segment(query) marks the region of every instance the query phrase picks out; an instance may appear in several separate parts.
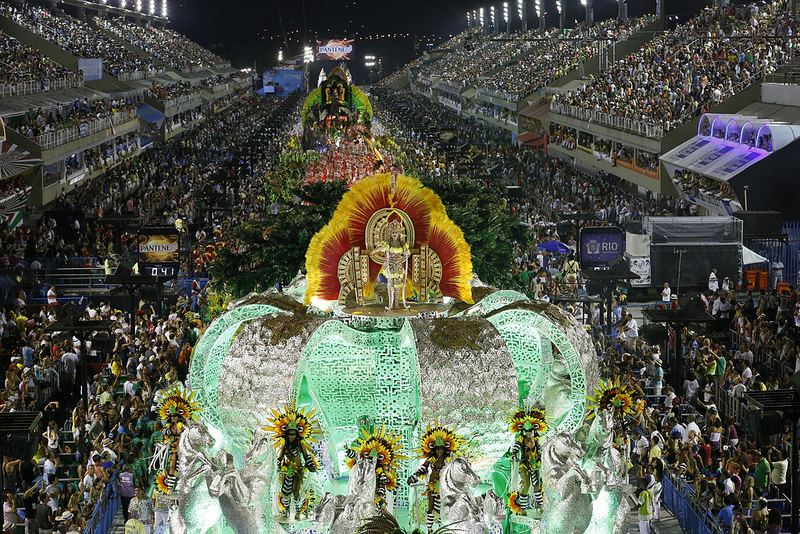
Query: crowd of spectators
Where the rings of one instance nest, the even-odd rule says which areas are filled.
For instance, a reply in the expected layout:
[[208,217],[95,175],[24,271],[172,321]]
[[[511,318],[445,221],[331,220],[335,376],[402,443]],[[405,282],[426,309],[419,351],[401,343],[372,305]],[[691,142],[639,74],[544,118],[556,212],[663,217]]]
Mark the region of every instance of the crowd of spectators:
[[739,199],[728,183],[722,181],[709,178],[688,170],[683,170],[677,169],[674,174],[672,180],[679,186],[683,193],[687,194],[691,194],[696,197],[707,196],[713,196],[723,201],[735,201]]
[[[79,531],[88,523],[108,484],[119,485],[119,474],[133,472],[136,486],[142,489],[132,507],[149,509],[149,515],[138,514],[144,525],[153,525],[152,501],[144,493],[156,476],[148,466],[155,446],[165,439],[155,409],[155,395],[170,384],[184,381],[187,375],[190,351],[200,334],[200,323],[190,309],[189,299],[184,298],[172,306],[160,309],[157,303],[142,302],[140,312],[132,316],[101,302],[82,303],[83,318],[88,321],[107,319],[115,321],[110,341],[100,349],[90,340],[82,342],[77,338],[60,339],[43,330],[56,319],[53,308],[4,310],[0,322],[5,350],[12,339],[16,342],[10,367],[6,373],[0,410],[9,412],[42,409],[41,441],[33,457],[21,459],[4,458],[4,521],[22,525],[21,511],[27,531],[55,529],[60,532]],[[89,369],[98,371],[84,380],[80,362],[88,358]],[[88,406],[78,395],[88,383]],[[51,401],[36,397],[52,391]],[[126,521],[131,505],[129,501],[123,511]],[[99,372],[101,362],[107,365],[105,372]]]
[[158,100],[169,100],[189,95],[195,95],[199,92],[199,88],[193,85],[189,82],[176,82],[165,85],[154,81],[149,90],[149,95]]
[[763,75],[774,71],[794,53],[790,38],[797,29],[797,21],[777,2],[761,6],[755,4],[707,8],[688,22],[648,42],[637,52],[620,59],[610,69],[603,71],[576,90],[554,97],[555,103],[627,118],[662,127],[667,131],[676,128],[695,115],[708,109],[751,85]]
[[170,29],[141,24],[120,19],[106,19],[98,17],[94,19],[97,25],[111,32],[169,65],[183,72],[194,72],[213,67],[225,68],[231,66],[229,62],[188,39],[184,36]]
[[86,22],[72,16],[57,8],[47,8],[28,3],[18,5],[0,4],[0,12],[22,26],[78,57],[85,58],[101,58],[103,62],[103,69],[113,76],[140,71],[149,71],[153,67],[150,59],[139,55],[113,39],[106,37],[103,32]]
[[27,137],[35,139],[44,134],[75,128],[88,123],[96,119],[113,116],[118,113],[125,113],[129,118],[135,116],[135,110],[140,104],[139,100],[107,99],[99,99],[92,101],[85,99],[78,99],[69,103],[60,104],[49,110],[30,108],[23,116],[9,120],[8,125]]
[[[43,86],[57,80],[71,81],[71,86],[78,86],[82,84],[83,80],[81,73],[76,73],[64,68],[38,51],[22,43],[18,40],[0,31],[0,86],[5,85],[9,86],[25,82],[37,82]],[[0,95],[6,96],[1,90]]]
[[[504,63],[500,69],[490,76],[480,79],[477,83],[479,93],[497,95],[509,101],[516,101],[539,90],[552,81],[566,74],[576,68],[580,61],[584,61],[598,54],[602,49],[607,48],[615,41],[623,41],[652,21],[650,16],[627,20],[625,25],[618,26],[615,18],[594,25],[590,28],[588,36],[579,29],[574,29],[560,39],[554,32],[539,44],[535,44],[530,53],[511,61]],[[513,38],[526,38],[525,35]]]
[[[0,398],[0,411],[44,410],[39,450],[31,459],[4,458],[6,519],[25,527],[79,531],[86,526],[109,484],[122,494],[124,519],[134,515],[148,527],[156,521],[150,489],[156,475],[148,467],[156,445],[165,438],[155,412],[155,394],[172,383],[186,381],[191,350],[203,328],[196,312],[203,305],[204,291],[190,299],[185,293],[168,302],[140,300],[133,316],[96,299],[82,299],[77,303],[86,320],[107,319],[114,321],[110,343],[85,341],[43,332],[56,318],[59,302],[54,287],[48,293],[56,305],[32,306],[22,292],[11,306],[0,310],[0,335],[4,358],[12,357]],[[280,110],[285,113],[286,98],[266,97],[235,103],[223,113],[216,114],[161,147],[125,161],[99,177],[59,197],[56,203],[59,212],[84,215],[59,225],[53,216],[43,216],[37,225],[10,232],[4,224],[0,229],[1,256],[23,269],[42,269],[38,257],[54,257],[56,266],[64,266],[67,257],[88,256],[121,258],[133,245],[130,235],[103,221],[106,214],[139,215],[145,222],[174,225],[187,231],[199,220],[202,241],[213,232],[213,240],[221,239],[223,228],[267,211],[263,178],[281,146],[265,144],[266,152],[249,163],[229,189],[219,184],[219,174],[231,172],[234,154]],[[209,192],[241,199],[235,215],[204,220],[195,203]],[[86,359],[90,366],[88,405],[78,398],[84,379],[79,363]],[[289,122],[278,122],[280,129],[289,129]],[[109,274],[114,267],[106,261]]]
[[457,88],[470,84],[482,74],[512,60],[517,56],[533,47],[535,43],[527,39],[534,33],[531,31],[522,33],[518,39],[508,40],[495,39],[493,35],[485,35],[475,29],[465,31],[458,40],[451,40],[454,46],[443,51],[443,55],[436,60],[422,66],[419,73],[424,76],[441,76],[443,81]]

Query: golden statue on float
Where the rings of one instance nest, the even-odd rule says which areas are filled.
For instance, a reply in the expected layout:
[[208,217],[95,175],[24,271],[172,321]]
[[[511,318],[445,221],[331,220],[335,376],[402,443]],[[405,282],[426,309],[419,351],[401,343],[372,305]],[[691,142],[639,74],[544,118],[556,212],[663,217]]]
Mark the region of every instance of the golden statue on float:
[[428,305],[441,303],[445,296],[472,303],[470,282],[472,274],[470,250],[460,229],[447,217],[444,207],[436,194],[412,177],[380,174],[362,180],[344,195],[331,221],[311,241],[306,257],[307,279],[306,302],[325,310],[333,300],[341,306],[363,306],[377,303],[375,287],[381,272],[386,279],[388,301],[386,312],[408,309],[409,303]]

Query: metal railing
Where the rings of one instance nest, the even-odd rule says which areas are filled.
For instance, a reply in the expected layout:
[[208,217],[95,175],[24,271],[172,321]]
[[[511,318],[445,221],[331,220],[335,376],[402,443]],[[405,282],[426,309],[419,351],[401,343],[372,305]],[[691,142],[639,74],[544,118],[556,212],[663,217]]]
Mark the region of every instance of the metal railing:
[[776,373],[781,377],[788,374],[790,376],[794,374],[794,369],[787,365],[774,353],[763,348],[757,342],[749,342],[740,334],[734,330],[730,330],[731,339],[739,346],[743,343],[749,343],[750,349],[753,353],[753,359],[754,365],[758,363],[765,365],[772,371]]
[[114,473],[110,481],[107,485],[100,500],[97,504],[90,519],[82,531],[86,534],[106,534],[109,530],[113,522],[114,518],[121,503],[121,499],[117,489],[118,481],[118,473]]
[[84,86],[84,79],[82,75],[74,74],[60,78],[31,81],[15,83],[6,83],[0,84],[0,98],[5,98],[39,93],[80,87]]
[[138,114],[136,110],[132,110],[129,112],[119,112],[109,116],[99,118],[68,128],[43,134],[37,137],[30,138],[35,142],[44,150],[52,149],[77,140],[83,137],[93,135],[111,128],[112,120],[115,127],[119,127],[125,123],[138,118]]
[[147,71],[140,71],[128,72],[120,73],[117,77],[119,81],[124,82],[136,81],[148,78],[152,78],[159,75],[163,73],[163,69],[151,69]]
[[587,122],[591,122],[617,130],[624,131],[635,134],[639,136],[657,139],[663,138],[665,132],[663,125],[650,124],[646,122],[618,116],[608,113],[591,110],[582,107],[551,102],[550,107],[551,112],[575,118]]
[[163,103],[166,109],[175,108],[181,105],[190,103],[196,100],[201,102],[201,99],[199,91],[173,98],[171,97],[165,98],[162,96],[157,95],[151,91],[148,91],[148,95],[155,100]]

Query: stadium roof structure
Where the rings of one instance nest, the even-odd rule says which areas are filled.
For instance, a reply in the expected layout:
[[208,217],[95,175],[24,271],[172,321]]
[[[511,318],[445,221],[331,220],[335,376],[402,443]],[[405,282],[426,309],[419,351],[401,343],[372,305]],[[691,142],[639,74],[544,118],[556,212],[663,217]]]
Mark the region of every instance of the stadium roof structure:
[[84,86],[75,88],[45,92],[8,98],[0,99],[0,117],[6,118],[23,115],[31,108],[36,109],[40,108],[45,109],[52,108],[61,104],[66,104],[78,100],[88,99],[90,101],[108,97],[108,94]]

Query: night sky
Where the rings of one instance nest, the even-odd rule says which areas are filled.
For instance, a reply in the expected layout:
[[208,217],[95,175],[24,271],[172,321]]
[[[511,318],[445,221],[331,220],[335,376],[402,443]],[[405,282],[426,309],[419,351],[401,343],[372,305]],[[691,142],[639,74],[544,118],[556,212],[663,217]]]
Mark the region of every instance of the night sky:
[[[331,38],[355,38],[355,58],[351,58],[350,68],[357,83],[362,83],[365,73],[363,56],[369,53],[381,57],[385,75],[412,60],[430,43],[434,46],[467,27],[466,11],[484,6],[487,10],[491,3],[472,0],[410,0],[403,2],[388,0],[346,0],[342,2],[325,2],[318,0],[239,0],[224,2],[217,0],[168,0],[171,27],[232,61],[235,67],[252,67],[255,61],[259,71],[273,66],[280,47],[287,56],[279,15],[282,19],[291,54],[301,54],[304,30],[309,40]],[[694,12],[711,1],[663,0],[668,15]],[[584,18],[584,9],[578,0],[562,0],[566,10],[566,27],[573,26]],[[600,21],[617,15],[616,0],[594,0],[595,21]],[[655,11],[655,0],[628,0],[629,17]],[[554,0],[545,0],[548,28],[558,24]],[[516,13],[516,0],[508,0],[512,17],[511,30],[519,29],[520,23]],[[537,24],[532,0],[526,0],[529,28]],[[502,18],[502,1],[495,1],[497,19]],[[414,50],[414,35],[418,36],[421,48]]]

